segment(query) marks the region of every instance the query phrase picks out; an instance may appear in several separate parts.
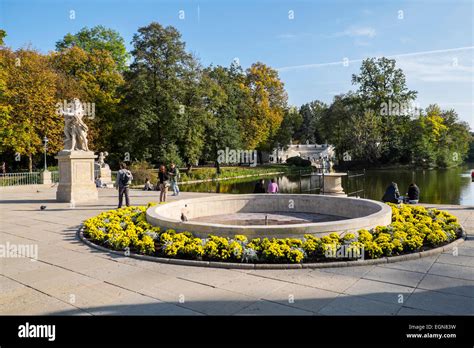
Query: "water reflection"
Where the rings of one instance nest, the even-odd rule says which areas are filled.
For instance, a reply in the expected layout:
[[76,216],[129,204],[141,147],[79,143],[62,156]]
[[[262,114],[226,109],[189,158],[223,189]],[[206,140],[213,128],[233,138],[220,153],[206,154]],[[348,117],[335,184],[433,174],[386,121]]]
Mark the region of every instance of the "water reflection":
[[[470,163],[460,167],[447,169],[423,170],[394,169],[388,170],[367,170],[365,177],[343,178],[343,187],[346,192],[352,192],[364,189],[360,196],[366,198],[380,200],[388,184],[392,181],[397,182],[401,195],[405,194],[411,182],[415,182],[421,189],[420,202],[439,204],[451,204],[474,205],[474,183],[471,179],[471,172],[474,168],[474,164]],[[244,181],[230,181],[214,182],[186,185],[181,185],[182,191],[226,193],[253,193],[257,179],[248,179]],[[305,176],[292,175],[276,177],[281,193],[319,193],[320,181],[319,176]],[[266,187],[271,177],[264,178]]]

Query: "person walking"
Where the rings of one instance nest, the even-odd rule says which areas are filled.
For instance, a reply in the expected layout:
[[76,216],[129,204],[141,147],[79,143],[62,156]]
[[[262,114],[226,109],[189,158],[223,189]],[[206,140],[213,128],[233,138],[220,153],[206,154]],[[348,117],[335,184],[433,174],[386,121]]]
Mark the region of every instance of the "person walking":
[[267,189],[267,193],[271,193],[275,194],[279,192],[279,188],[277,182],[276,184],[275,179],[271,179],[270,183],[269,184]]
[[170,186],[169,180],[169,176],[167,172],[165,165],[161,165],[159,169],[159,178],[160,198],[160,202],[166,202],[167,194],[168,187]]
[[118,208],[122,208],[123,197],[125,194],[125,202],[127,207],[130,206],[129,191],[129,187],[133,178],[132,174],[127,168],[126,164],[122,162],[120,165],[120,169],[117,174],[116,182],[116,186],[118,190],[119,195],[119,199]]
[[179,170],[174,163],[171,163],[169,172],[168,172],[170,179],[171,187],[173,191],[173,196],[178,196],[180,192],[178,185],[178,182],[180,178],[180,174]]

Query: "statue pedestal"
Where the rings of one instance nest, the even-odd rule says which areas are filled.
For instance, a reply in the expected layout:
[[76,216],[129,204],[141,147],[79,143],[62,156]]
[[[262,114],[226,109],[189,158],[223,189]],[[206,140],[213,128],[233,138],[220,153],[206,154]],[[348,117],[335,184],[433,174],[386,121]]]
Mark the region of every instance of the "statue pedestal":
[[324,181],[323,194],[328,195],[347,196],[344,191],[342,185],[342,176],[346,176],[348,174],[344,173],[329,173],[323,175]]
[[108,188],[112,188],[114,187],[114,183],[112,181],[112,177],[110,168],[107,166],[108,167],[103,167],[98,169],[98,171],[96,168],[96,174],[100,175],[102,183],[103,183],[104,187]]
[[62,202],[70,202],[75,203],[84,201],[97,200],[98,198],[98,192],[94,180],[94,160],[96,157],[92,151],[62,151],[54,158],[58,159],[59,173],[59,182],[56,197],[57,201]]

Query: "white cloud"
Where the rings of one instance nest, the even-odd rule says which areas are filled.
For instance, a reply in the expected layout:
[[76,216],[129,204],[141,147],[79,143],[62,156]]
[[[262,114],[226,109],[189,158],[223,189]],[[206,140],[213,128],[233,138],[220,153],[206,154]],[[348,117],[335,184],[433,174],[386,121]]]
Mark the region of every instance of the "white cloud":
[[367,27],[353,26],[354,27],[350,27],[342,32],[334,33],[336,34],[331,35],[331,37],[340,37],[344,36],[353,37],[361,37],[372,38],[376,36],[376,31],[375,29],[371,27]]
[[296,35],[294,34],[288,33],[284,33],[286,34],[281,34],[277,35],[277,38],[280,39],[292,39],[296,37]]
[[474,67],[466,54],[444,54],[442,55],[405,57],[397,60],[397,66],[401,68],[409,79],[416,79],[425,82],[472,82],[474,74]]
[[[466,52],[472,56],[472,50],[474,50],[474,46],[467,46],[456,48],[416,52],[391,55],[386,55],[380,54],[378,57],[384,56],[388,58],[394,58],[399,62],[405,61],[406,62],[416,62],[416,56],[417,57],[422,57],[432,55],[444,55],[450,59],[452,65],[452,57],[458,57],[458,68],[462,70],[464,68],[464,73],[468,72],[472,72],[472,67],[474,64],[474,60],[471,58],[461,60],[459,57],[464,56],[465,52]],[[343,66],[343,59],[338,61],[322,63],[315,63],[289,66],[277,68],[278,71],[304,70],[330,66]],[[351,59],[346,62],[351,63],[358,63],[363,61],[363,59]],[[413,64],[407,67],[412,70],[416,67]],[[468,65],[463,62],[470,60],[472,64]],[[424,72],[430,74],[427,67],[425,67]],[[432,68],[431,70],[431,75],[437,71]],[[412,56],[415,60],[409,60]],[[448,61],[445,65],[449,65]]]

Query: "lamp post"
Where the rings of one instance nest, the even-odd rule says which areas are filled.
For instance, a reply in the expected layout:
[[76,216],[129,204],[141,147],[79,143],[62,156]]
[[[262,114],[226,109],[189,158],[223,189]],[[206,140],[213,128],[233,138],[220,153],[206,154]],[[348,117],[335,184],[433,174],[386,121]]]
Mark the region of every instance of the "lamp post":
[[44,171],[47,171],[47,145],[49,140],[45,135],[43,139],[44,147]]

